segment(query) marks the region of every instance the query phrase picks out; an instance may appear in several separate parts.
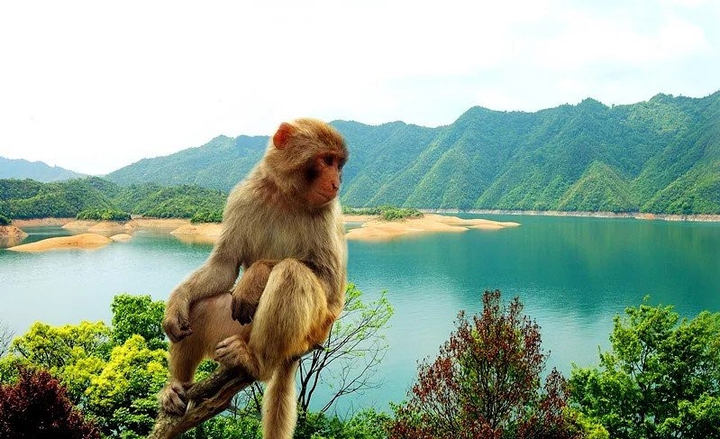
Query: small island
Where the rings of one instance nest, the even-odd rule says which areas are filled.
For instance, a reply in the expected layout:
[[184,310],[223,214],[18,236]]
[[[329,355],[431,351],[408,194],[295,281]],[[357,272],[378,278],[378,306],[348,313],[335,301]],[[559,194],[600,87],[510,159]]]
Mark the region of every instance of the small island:
[[360,209],[344,209],[344,222],[362,222],[362,226],[349,230],[346,236],[348,240],[379,241],[389,240],[404,236],[433,232],[464,232],[471,229],[490,230],[497,230],[509,227],[517,227],[520,223],[510,222],[500,222],[483,219],[464,219],[456,217],[433,214],[424,214],[417,209],[399,208],[385,206],[380,208]]
[[69,236],[50,238],[32,243],[20,245],[14,247],[8,248],[9,251],[26,252],[41,252],[51,250],[74,249],[94,249],[102,247],[112,242],[111,239],[102,235],[91,233],[84,233],[82,234]]

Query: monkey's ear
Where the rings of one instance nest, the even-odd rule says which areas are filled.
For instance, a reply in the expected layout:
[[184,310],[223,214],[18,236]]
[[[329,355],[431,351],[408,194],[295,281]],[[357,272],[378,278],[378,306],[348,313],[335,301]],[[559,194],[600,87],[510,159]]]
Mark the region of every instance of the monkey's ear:
[[283,150],[287,146],[289,138],[290,138],[294,130],[293,126],[288,123],[283,122],[280,126],[276,132],[273,137],[273,143],[277,149]]

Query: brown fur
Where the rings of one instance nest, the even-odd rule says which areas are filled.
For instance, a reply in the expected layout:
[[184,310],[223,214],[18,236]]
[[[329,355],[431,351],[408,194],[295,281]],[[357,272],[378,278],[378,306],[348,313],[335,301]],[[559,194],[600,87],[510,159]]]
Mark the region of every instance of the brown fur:
[[[329,125],[313,119],[299,119],[291,123],[283,123],[270,141],[264,158],[243,182],[232,191],[225,208],[222,233],[206,263],[175,289],[169,299],[163,326],[171,341],[170,356],[171,381],[161,394],[160,399],[166,412],[182,413],[185,409],[184,390],[190,385],[198,364],[204,357],[212,357],[227,366],[242,366],[257,379],[269,382],[263,405],[264,439],[289,439],[293,434],[296,416],[294,378],[298,357],[323,342],[344,304],[347,255],[339,204],[337,199],[342,167],[349,156],[342,137]],[[234,287],[241,265],[245,273]]]

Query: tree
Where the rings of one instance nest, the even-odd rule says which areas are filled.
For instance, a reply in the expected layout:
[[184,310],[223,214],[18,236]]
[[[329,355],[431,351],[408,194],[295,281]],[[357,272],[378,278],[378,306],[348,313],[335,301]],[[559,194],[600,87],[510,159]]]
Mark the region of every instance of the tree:
[[89,386],[86,391],[87,397],[86,410],[96,416],[98,425],[105,434],[122,435],[127,436],[129,432],[143,436],[148,434],[152,427],[158,411],[157,394],[164,385],[167,378],[167,352],[161,349],[154,350],[149,347],[141,335],[132,335],[123,345],[113,348],[110,358],[100,373],[91,377]]
[[72,405],[59,381],[45,371],[35,371],[24,368],[19,371],[19,381],[14,384],[0,385],[0,438],[29,439],[72,438],[82,439],[101,438],[98,430],[90,423],[85,421],[80,413]]
[[681,319],[671,306],[649,306],[647,297],[642,305],[625,309],[625,318],[616,315],[611,338],[611,350],[600,354],[600,367],[574,368],[571,376],[572,400],[588,418],[604,425],[613,438],[683,438],[720,437],[720,313],[702,312],[692,320]]
[[3,359],[0,375],[5,375],[14,371],[18,365],[22,365],[45,369],[54,376],[59,378],[67,389],[68,395],[74,404],[83,404],[85,400],[85,391],[92,376],[102,370],[111,347],[109,339],[112,331],[102,322],[89,322],[85,321],[77,325],[52,326],[39,322],[34,323],[26,334],[15,339],[11,345],[10,354]]
[[541,337],[538,325],[522,314],[522,305],[516,297],[507,307],[501,304],[499,291],[483,293],[483,312],[469,320],[462,311],[458,316],[457,329],[441,348],[439,357],[432,364],[424,363],[420,364],[418,380],[411,390],[409,402],[396,407],[396,418],[390,428],[390,438],[445,438],[449,439],[506,438],[573,438],[582,436],[580,429],[565,413],[568,395],[565,379],[554,369],[548,377],[542,390],[540,376],[544,368],[547,356],[541,349]]
[[137,334],[142,336],[150,349],[167,349],[167,344],[161,324],[165,307],[164,301],[153,301],[150,295],[137,296],[128,294],[119,294],[114,297],[111,305],[112,313],[112,340],[115,345],[121,345],[133,335]]
[[161,301],[153,302],[149,296],[133,296],[122,294],[115,297],[112,304],[113,314],[113,327],[109,328],[102,322],[82,322],[78,325],[67,325],[56,327],[38,322],[33,325],[28,332],[14,341],[11,346],[9,355],[0,360],[0,379],[7,381],[13,378],[18,365],[46,369],[59,378],[67,388],[67,394],[73,403],[82,407],[86,415],[93,418],[104,434],[127,437],[147,434],[153,423],[158,410],[156,395],[167,379],[166,344],[160,327],[164,306]]
[[378,387],[380,383],[372,381],[372,376],[387,352],[388,345],[382,332],[393,313],[392,307],[389,303],[384,292],[378,300],[370,303],[364,303],[361,299],[361,293],[352,283],[347,286],[345,306],[342,315],[334,324],[323,348],[300,360],[299,371],[300,388],[298,394],[299,406],[302,412],[307,412],[319,382],[335,390],[321,408],[320,412],[327,412],[339,398],[352,393],[360,393],[371,388]]

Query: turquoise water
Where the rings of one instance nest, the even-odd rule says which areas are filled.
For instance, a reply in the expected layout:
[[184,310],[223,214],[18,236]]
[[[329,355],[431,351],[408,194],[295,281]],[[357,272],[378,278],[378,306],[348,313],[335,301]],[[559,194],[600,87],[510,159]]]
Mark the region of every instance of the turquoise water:
[[[366,300],[374,299],[385,289],[396,312],[386,333],[390,349],[375,379],[383,385],[360,396],[347,397],[338,407],[340,413],[353,407],[373,405],[386,410],[388,401],[402,401],[415,375],[418,360],[434,355],[452,330],[457,311],[477,312],[481,307],[480,297],[484,289],[500,289],[506,299],[518,295],[525,304],[525,311],[541,325],[544,348],[551,353],[547,364],[568,373],[573,362],[583,366],[597,362],[598,345],[606,349],[614,315],[630,305],[638,305],[648,293],[653,303],[673,304],[683,316],[691,317],[703,310],[720,311],[720,223],[678,223],[624,219],[610,219],[483,215],[487,218],[521,222],[521,227],[489,232],[475,230],[459,234],[434,234],[382,243],[349,242],[349,280],[357,285]],[[139,230],[133,240],[90,251],[78,250],[32,254],[0,251],[0,321],[21,335],[34,320],[55,324],[77,323],[82,320],[109,320],[111,298],[118,293],[149,294],[158,299],[165,299],[174,286],[204,261],[211,246],[185,244],[168,235]],[[33,241],[59,232],[58,228],[27,229]]]

